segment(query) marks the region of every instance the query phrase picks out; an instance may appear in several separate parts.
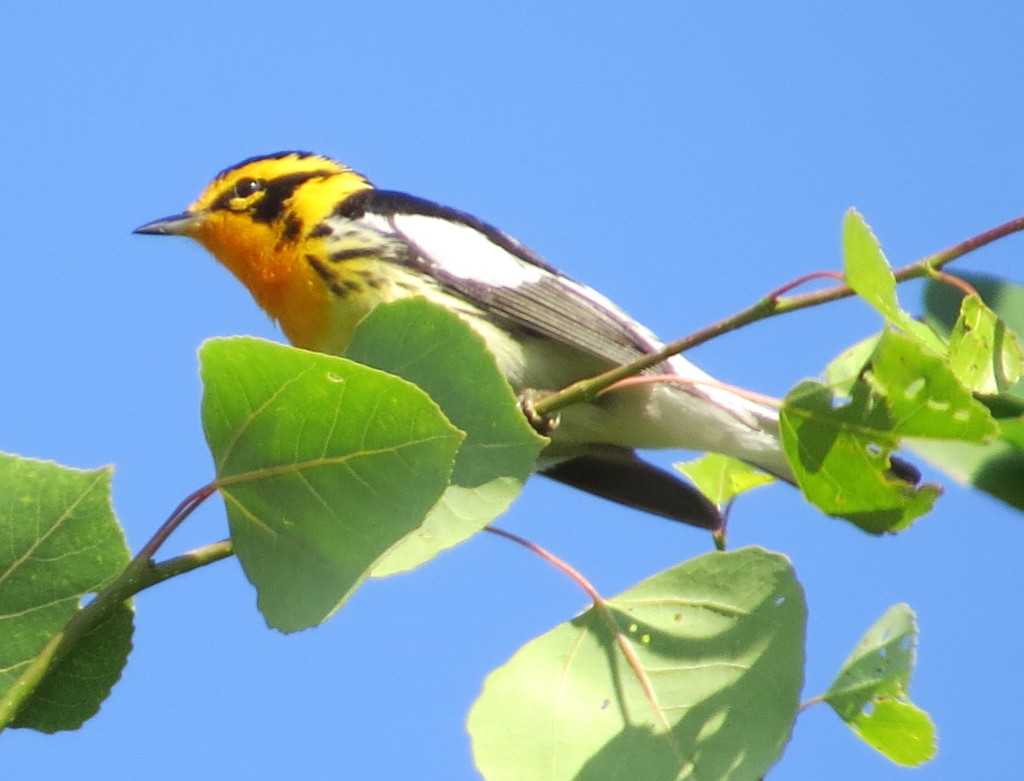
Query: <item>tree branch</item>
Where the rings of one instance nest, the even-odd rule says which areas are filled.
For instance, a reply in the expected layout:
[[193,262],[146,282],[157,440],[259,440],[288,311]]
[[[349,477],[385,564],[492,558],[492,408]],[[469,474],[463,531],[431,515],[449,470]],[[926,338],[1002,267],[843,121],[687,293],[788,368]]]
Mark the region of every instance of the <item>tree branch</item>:
[[[760,320],[820,305],[856,295],[852,288],[844,283],[813,292],[790,296],[785,295],[790,290],[812,279],[823,276],[837,277],[837,272],[818,272],[803,276],[773,291],[746,309],[666,345],[661,349],[628,364],[614,368],[599,375],[579,381],[563,389],[533,400],[533,409],[536,415],[543,417],[572,404],[591,401],[613,383],[657,365],[667,359],[717,337]],[[927,276],[951,262],[994,241],[1024,229],[1024,217],[1020,217],[894,271],[893,275],[897,283]]]

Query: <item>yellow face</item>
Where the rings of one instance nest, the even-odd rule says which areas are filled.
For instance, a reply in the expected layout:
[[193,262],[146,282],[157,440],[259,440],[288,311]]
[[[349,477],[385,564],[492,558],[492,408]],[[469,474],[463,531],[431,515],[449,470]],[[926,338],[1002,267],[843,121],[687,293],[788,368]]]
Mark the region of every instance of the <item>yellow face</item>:
[[280,324],[291,343],[310,349],[322,349],[323,334],[330,330],[331,304],[329,292],[306,257],[318,251],[319,240],[308,233],[327,218],[345,198],[372,187],[364,177],[329,158],[295,152],[249,159],[219,174],[184,214],[145,225],[138,232],[190,236],[206,248],[247,287],[260,306]]

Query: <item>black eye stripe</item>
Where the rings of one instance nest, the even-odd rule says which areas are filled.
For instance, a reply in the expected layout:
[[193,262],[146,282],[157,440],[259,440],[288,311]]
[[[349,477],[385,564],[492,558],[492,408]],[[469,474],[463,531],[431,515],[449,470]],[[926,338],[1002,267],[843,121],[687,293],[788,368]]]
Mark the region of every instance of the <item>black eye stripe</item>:
[[249,209],[253,219],[259,222],[272,222],[280,217],[284,207],[284,203],[300,185],[311,179],[329,176],[335,172],[324,170],[291,174],[268,180],[263,180],[247,177],[237,180],[214,201],[210,208],[212,211],[221,210],[231,210],[231,201],[240,198],[246,198],[262,190],[263,196],[254,200]]
[[252,211],[252,218],[259,222],[272,222],[280,217],[284,209],[284,203],[300,185],[311,179],[325,177],[332,173],[327,171],[313,171],[293,174],[280,177],[266,182],[264,195],[256,203]]

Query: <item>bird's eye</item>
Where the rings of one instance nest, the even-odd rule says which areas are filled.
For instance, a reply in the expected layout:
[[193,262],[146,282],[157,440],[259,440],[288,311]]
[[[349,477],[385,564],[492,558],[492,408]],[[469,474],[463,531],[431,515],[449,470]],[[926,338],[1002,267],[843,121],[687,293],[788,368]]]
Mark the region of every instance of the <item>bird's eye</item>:
[[250,178],[246,178],[238,181],[233,188],[233,195],[237,198],[246,198],[259,191],[264,189],[265,183],[259,180]]

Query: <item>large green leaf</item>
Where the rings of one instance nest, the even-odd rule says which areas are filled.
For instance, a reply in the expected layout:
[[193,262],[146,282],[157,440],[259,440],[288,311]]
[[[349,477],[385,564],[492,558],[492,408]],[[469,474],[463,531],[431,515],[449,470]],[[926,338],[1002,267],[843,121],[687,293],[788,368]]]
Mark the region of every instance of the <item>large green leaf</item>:
[[546,440],[535,433],[518,407],[513,392],[480,337],[455,314],[424,299],[414,298],[378,306],[360,323],[345,356],[402,377],[427,392],[453,424],[467,434],[452,472],[451,483],[422,526],[398,545],[374,568],[374,576],[410,569],[480,530],[509,506],[528,477]]
[[868,630],[844,664],[823,698],[863,740],[898,764],[917,766],[931,759],[936,751],[935,729],[928,715],[909,701],[909,684],[914,665],[917,631],[914,615],[908,605],[894,605]]
[[[755,547],[732,552],[706,554],[648,579],[606,603],[606,609],[593,608],[529,643],[489,677],[468,719],[477,765],[488,781],[582,781],[655,781],[683,779],[758,779],[776,762],[788,740],[802,684],[806,611],[802,592],[786,558]],[[627,641],[650,686],[648,692],[620,647],[617,634]]]
[[398,377],[343,359],[247,338],[208,341],[201,349],[204,429],[215,461],[218,487],[225,500],[236,553],[259,594],[259,606],[269,624],[285,632],[313,626],[331,616],[388,550],[419,526],[446,487],[462,436],[424,392]]
[[894,438],[913,437],[982,442],[998,432],[989,410],[963,386],[946,362],[914,339],[893,331],[885,331],[879,340],[865,376],[879,407],[884,405]]
[[[83,471],[0,453],[0,559],[0,692],[6,692],[44,647],[78,611],[83,597],[104,587],[128,564],[129,554],[124,537],[110,506],[110,469]],[[48,732],[76,729],[96,712],[119,678],[131,646],[132,610],[125,605],[61,659],[19,711],[11,724]]]
[[[943,359],[915,337],[887,328],[881,335],[848,351],[830,367],[830,375],[849,397],[837,399],[833,388],[811,380],[799,384],[786,398],[781,413],[783,440],[799,483],[808,498],[827,513],[848,519],[872,533],[900,530],[929,509],[938,493],[936,486],[914,486],[891,475],[889,456],[906,438],[983,443],[1000,431],[986,406],[974,398]],[[862,364],[858,375],[853,377],[857,364]]]
[[826,513],[849,520],[865,531],[876,534],[901,530],[929,510],[940,491],[932,484],[916,487],[891,475],[889,457],[897,442],[891,416],[883,404],[876,403],[864,382],[856,384],[847,403],[837,406],[831,388],[821,383],[809,380],[800,383],[786,396],[780,415],[783,443],[798,482],[806,497]]

